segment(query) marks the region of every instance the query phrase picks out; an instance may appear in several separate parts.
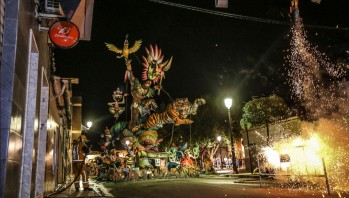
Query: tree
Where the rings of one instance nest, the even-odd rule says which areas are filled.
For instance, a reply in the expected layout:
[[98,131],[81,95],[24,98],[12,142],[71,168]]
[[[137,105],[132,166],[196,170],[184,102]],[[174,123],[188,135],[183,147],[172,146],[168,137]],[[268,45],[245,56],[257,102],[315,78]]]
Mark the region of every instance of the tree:
[[[212,136],[211,138],[208,137],[202,138],[196,141],[196,145],[197,143],[202,149],[208,153],[209,157],[212,162],[214,161],[214,156],[217,152],[219,148],[220,147],[225,146],[229,146],[230,144],[229,138],[227,136],[223,135],[221,136],[222,138],[220,143],[219,141],[218,143],[217,138],[218,135],[215,137]],[[203,164],[203,159],[204,155],[201,155],[201,164]],[[220,134],[216,132],[220,132],[220,130],[218,131],[214,131],[214,134]]]
[[[194,146],[197,144],[209,154],[211,160],[213,160],[213,156],[216,154],[218,147],[227,144],[226,131],[226,124],[224,121],[225,115],[222,114],[222,110],[226,110],[222,101],[217,99],[218,98],[208,95],[202,96],[206,101],[205,105],[198,109],[197,115],[190,117],[195,122],[190,126],[186,126],[182,127],[185,131],[185,133],[182,133],[183,138],[187,141],[189,146]],[[220,134],[222,137],[221,145],[219,145],[216,138]],[[177,135],[182,131],[178,131]],[[191,145],[189,144],[191,138]],[[191,137],[190,136],[190,130],[191,132]]]
[[256,126],[265,126],[267,130],[267,143],[269,146],[269,124],[273,123],[276,121],[286,118],[288,114],[288,108],[283,98],[279,97],[275,95],[271,95],[273,96],[259,98],[255,98],[244,105],[243,109],[243,113],[242,118],[240,123],[242,128],[248,128]]

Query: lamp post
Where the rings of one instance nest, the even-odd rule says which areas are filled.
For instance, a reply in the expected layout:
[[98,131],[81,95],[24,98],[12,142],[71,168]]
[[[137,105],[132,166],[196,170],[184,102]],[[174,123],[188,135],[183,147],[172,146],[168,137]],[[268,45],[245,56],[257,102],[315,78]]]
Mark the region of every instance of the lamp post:
[[234,142],[233,131],[231,130],[232,128],[231,118],[230,109],[232,105],[232,99],[230,98],[226,98],[224,101],[226,108],[227,106],[228,112],[228,117],[229,125],[229,129],[228,129],[230,134],[232,146],[232,157],[233,169],[235,173],[239,173],[238,170],[236,163],[235,148]]
[[247,139],[248,149],[249,156],[250,170],[251,174],[253,174],[253,169],[252,158],[250,145],[249,138],[249,133],[248,128],[246,123],[245,125],[245,130],[247,135]]
[[221,143],[222,137],[221,136],[217,136],[217,140],[219,143],[220,154],[220,158],[221,164],[220,162],[221,165],[221,169],[223,169],[223,162],[221,152]]

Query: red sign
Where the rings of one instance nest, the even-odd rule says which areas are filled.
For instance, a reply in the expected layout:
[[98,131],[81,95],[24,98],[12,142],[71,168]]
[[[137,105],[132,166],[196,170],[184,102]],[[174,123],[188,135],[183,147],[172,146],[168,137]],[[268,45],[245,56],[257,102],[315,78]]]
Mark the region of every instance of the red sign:
[[61,48],[65,48],[65,49],[73,47],[78,43],[80,35],[79,30],[75,24],[71,22],[65,21],[58,21],[51,25],[50,29],[49,30],[49,37],[52,42],[57,46]]

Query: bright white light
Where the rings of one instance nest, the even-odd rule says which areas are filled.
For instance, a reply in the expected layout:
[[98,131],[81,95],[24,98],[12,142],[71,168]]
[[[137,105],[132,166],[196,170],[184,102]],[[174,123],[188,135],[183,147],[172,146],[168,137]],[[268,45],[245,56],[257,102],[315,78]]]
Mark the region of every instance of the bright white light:
[[217,136],[217,141],[220,142],[221,142],[222,138],[221,136]]
[[127,140],[125,142],[126,145],[129,145],[130,142]]
[[280,156],[278,152],[274,149],[269,147],[266,147],[262,148],[262,150],[266,158],[268,163],[274,167],[276,167],[280,166]]
[[93,123],[90,121],[87,122],[87,127],[90,128],[91,127]]
[[229,109],[230,109],[232,105],[232,99],[231,98],[227,98],[224,100],[225,106]]

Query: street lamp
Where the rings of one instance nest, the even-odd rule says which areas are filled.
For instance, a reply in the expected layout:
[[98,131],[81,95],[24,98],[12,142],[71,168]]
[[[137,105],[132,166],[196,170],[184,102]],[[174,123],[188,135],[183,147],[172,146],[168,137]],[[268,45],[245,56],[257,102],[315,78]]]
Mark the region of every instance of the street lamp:
[[217,141],[219,142],[220,154],[220,158],[221,164],[220,162],[221,166],[221,169],[223,169],[223,164],[221,152],[221,143],[222,137],[221,136],[217,136]]
[[226,98],[224,101],[226,108],[227,106],[228,112],[228,117],[229,125],[229,129],[228,129],[230,134],[232,146],[232,157],[233,169],[235,173],[238,173],[238,169],[236,164],[235,147],[234,142],[233,131],[231,130],[232,128],[231,118],[230,109],[232,105],[232,99],[230,98]]
[[131,152],[129,147],[130,141],[128,140],[125,141],[126,146],[125,147],[127,151],[128,155],[131,155]]
[[222,137],[220,136],[218,136],[217,139],[217,140],[220,144]]
[[90,121],[88,121],[87,124],[88,130],[92,127],[93,123]]
[[86,126],[82,124],[81,123],[82,132],[80,133],[88,133],[90,129],[93,124],[91,121],[88,121],[86,124]]

